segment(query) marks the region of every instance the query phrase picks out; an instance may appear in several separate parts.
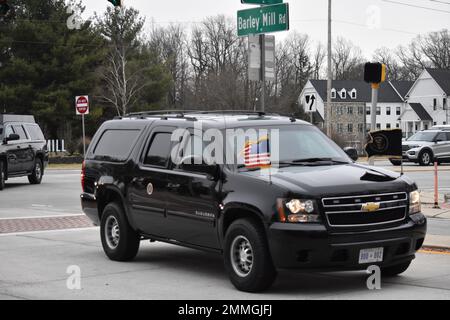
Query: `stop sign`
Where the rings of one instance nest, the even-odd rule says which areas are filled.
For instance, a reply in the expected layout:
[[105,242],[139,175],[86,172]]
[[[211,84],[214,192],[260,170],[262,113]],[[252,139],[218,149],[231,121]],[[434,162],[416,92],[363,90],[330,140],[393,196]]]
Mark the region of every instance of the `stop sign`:
[[85,115],[89,114],[89,97],[87,96],[77,96],[75,100],[76,111],[77,115]]

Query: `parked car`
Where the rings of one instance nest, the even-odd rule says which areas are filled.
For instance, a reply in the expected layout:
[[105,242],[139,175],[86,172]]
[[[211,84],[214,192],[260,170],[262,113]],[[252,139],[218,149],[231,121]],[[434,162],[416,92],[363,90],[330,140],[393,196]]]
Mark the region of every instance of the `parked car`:
[[39,126],[37,125],[33,116],[23,115],[0,115],[0,137],[1,141],[0,150],[0,190],[4,189],[6,181],[12,178],[26,176],[31,184],[40,184],[46,167],[48,163],[48,156],[46,140]]
[[[221,254],[231,281],[237,289],[250,292],[259,292],[271,286],[279,269],[298,269],[314,271],[365,270],[371,265],[379,265],[383,276],[394,276],[406,271],[425,240],[427,221],[421,211],[420,195],[416,184],[407,177],[385,170],[356,163],[341,149],[318,129],[308,123],[291,118],[261,113],[217,112],[161,113],[135,114],[104,123],[95,135],[87,152],[81,175],[82,192],[81,203],[84,212],[100,229],[101,242],[105,253],[112,261],[130,261],[137,255],[141,240],[160,241]],[[251,158],[249,144],[240,144],[232,154],[234,158],[245,156],[244,164],[237,160],[219,164],[212,162],[196,148],[182,147],[203,144],[198,133],[200,124],[202,133],[214,128],[222,132],[243,132],[247,129],[277,130],[279,137],[279,159],[267,173],[252,165],[256,158]],[[185,135],[173,139],[174,132],[180,128],[187,130]],[[227,137],[223,152],[234,140]],[[266,139],[272,141],[272,133]]]
[[[417,163],[424,167],[434,163],[436,161],[440,163],[450,162],[450,130],[443,126],[438,129],[427,130],[419,132],[402,142],[403,161]],[[400,165],[402,161],[394,159],[390,159],[393,165]]]

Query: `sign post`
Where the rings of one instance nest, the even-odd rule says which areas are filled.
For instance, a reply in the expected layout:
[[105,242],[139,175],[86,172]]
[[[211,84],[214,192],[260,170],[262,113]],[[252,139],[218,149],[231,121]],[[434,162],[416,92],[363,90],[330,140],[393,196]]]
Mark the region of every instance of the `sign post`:
[[[372,88],[372,95],[371,118],[371,132],[375,132],[377,130],[376,125],[377,108],[378,100],[378,93],[381,83],[386,81],[386,65],[379,63],[366,63],[364,69],[364,78],[365,82],[370,83]],[[374,161],[373,157],[369,157],[369,164],[374,166]]]
[[89,115],[89,98],[86,94],[86,96],[79,96],[75,97],[75,101],[76,113],[77,115],[81,115],[82,119],[82,130],[83,150],[83,157],[87,156],[86,155],[86,149],[85,128],[85,115]]
[[[261,81],[261,111],[265,113],[266,95],[266,81],[275,79],[275,37],[271,36],[266,36],[265,33],[289,30],[289,5],[283,3],[283,0],[241,0],[241,3],[248,4],[260,5],[260,7],[251,9],[241,10],[237,13],[238,36],[249,36],[249,79],[255,81]],[[255,56],[260,53],[259,57]]]

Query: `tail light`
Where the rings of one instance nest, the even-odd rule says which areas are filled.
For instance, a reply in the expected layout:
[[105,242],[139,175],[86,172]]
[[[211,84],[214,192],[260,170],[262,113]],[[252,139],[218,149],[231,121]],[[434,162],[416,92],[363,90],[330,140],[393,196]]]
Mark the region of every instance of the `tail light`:
[[84,193],[85,189],[85,162],[84,160],[82,164],[81,175],[81,184],[82,190]]

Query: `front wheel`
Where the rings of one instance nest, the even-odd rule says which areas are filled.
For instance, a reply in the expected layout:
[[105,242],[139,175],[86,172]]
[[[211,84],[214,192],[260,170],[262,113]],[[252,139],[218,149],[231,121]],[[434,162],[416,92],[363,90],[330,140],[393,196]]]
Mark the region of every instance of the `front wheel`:
[[397,276],[398,275],[406,271],[409,267],[411,263],[411,261],[409,261],[409,262],[401,264],[388,267],[383,267],[381,268],[381,272],[382,276],[391,277]]
[[38,157],[35,162],[35,165],[32,172],[28,177],[29,182],[34,185],[39,184],[41,184],[44,171],[43,162]]
[[101,239],[102,245],[105,253],[111,260],[118,261],[131,261],[137,254],[140,243],[140,235],[135,231],[132,228],[129,224],[127,218],[121,205],[114,202],[108,204],[103,211],[100,227]]
[[433,161],[433,157],[430,151],[424,151],[419,154],[419,164],[422,166],[429,166]]
[[241,219],[232,223],[226,232],[225,241],[224,259],[225,267],[234,286],[239,290],[247,292],[260,292],[269,288],[273,283],[276,278],[276,271],[271,258],[264,230],[256,222],[245,219]]

